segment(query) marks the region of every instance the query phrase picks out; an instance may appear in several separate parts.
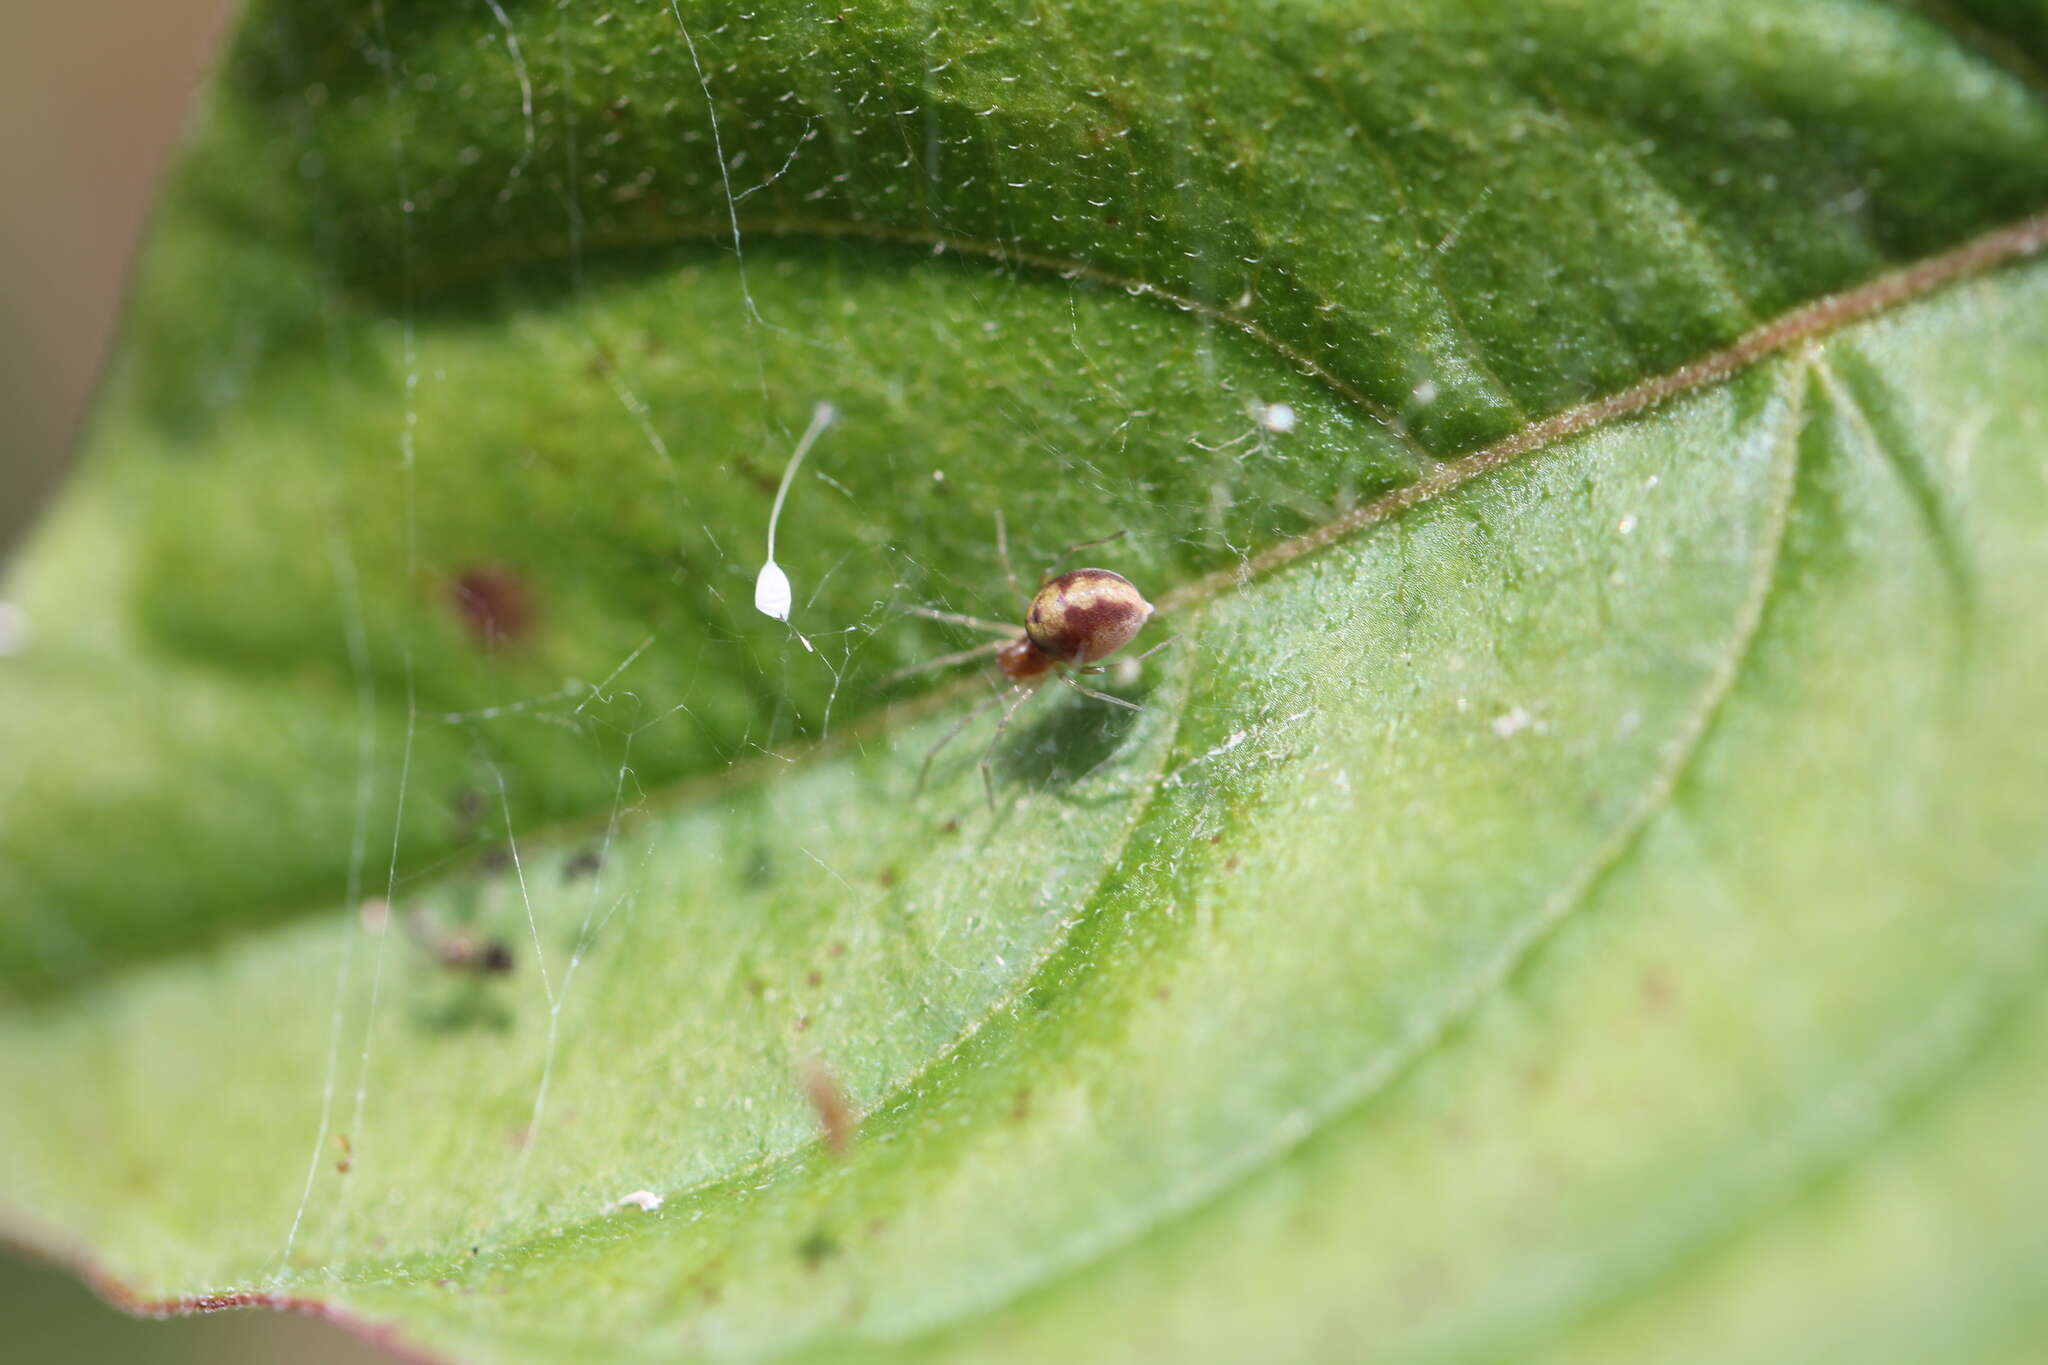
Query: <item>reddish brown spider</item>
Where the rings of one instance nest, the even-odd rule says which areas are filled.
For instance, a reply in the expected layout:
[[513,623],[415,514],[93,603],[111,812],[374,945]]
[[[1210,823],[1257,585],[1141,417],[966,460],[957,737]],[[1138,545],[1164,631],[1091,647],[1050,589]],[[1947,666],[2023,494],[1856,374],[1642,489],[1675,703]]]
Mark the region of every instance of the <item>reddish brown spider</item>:
[[[901,670],[884,682],[990,655],[1010,685],[969,710],[936,742],[923,760],[916,790],[921,792],[936,756],[976,717],[996,702],[1007,702],[979,766],[990,801],[994,805],[992,757],[1017,709],[1040,683],[1053,676],[1088,697],[1133,710],[1142,710],[1137,704],[1083,685],[1072,675],[1104,673],[1099,661],[1120,650],[1136,636],[1155,609],[1129,580],[1106,568],[1083,568],[1056,574],[1049,568],[1025,606],[1023,628],[981,618],[921,607],[910,609],[920,616],[988,631],[1003,638]],[[1012,592],[1025,600],[1010,561],[1005,522],[999,511],[996,518],[998,549]],[[1059,557],[1119,538],[1118,534],[1069,546]],[[1134,659],[1142,659],[1169,641],[1160,643]]]

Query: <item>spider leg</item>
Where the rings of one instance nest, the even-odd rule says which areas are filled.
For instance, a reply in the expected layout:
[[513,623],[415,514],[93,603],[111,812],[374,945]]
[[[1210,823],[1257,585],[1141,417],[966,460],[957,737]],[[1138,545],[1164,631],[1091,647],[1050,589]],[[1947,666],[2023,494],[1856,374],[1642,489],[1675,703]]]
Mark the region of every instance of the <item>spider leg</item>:
[[1042,581],[1048,581],[1056,575],[1062,563],[1076,551],[1116,541],[1129,534],[1128,527],[1106,536],[1071,544],[1062,549],[1047,568]]
[[1122,659],[1121,663],[1142,663],[1169,645],[1180,645],[1180,636],[1176,634],[1170,634],[1161,641],[1140,655],[1131,655],[1126,659]]
[[898,670],[882,678],[877,686],[886,687],[904,679],[989,655],[1003,648],[1008,641],[995,640],[971,648],[924,661]]
[[1108,673],[1124,662],[1135,664],[1164,648],[1179,641],[1183,637],[1173,636],[1127,659],[1108,663],[1074,667],[1071,671],[1076,673],[1092,675]]
[[996,807],[992,769],[995,751],[1000,744],[1015,713],[1024,700],[1031,695],[1030,689],[1019,686],[1013,688],[1011,699],[1005,708],[979,764],[989,805],[992,812]]
[[1002,635],[1015,635],[1019,628],[1014,624],[1007,624],[984,618],[926,607],[913,605],[905,609],[910,614],[947,623],[964,625]]
[[1170,636],[1127,660],[1133,663],[1139,662],[1157,652],[1180,641],[1184,637],[1178,636]]
[[974,719],[1003,698],[1004,694],[998,691],[979,702],[957,720],[927,752],[922,762],[917,782],[913,790],[913,798],[921,794],[926,785],[930,769],[940,752],[956,738]]
[[1066,672],[1061,672],[1058,676],[1069,686],[1089,697],[1136,711],[1145,709],[1138,704],[1086,686],[1077,682]]

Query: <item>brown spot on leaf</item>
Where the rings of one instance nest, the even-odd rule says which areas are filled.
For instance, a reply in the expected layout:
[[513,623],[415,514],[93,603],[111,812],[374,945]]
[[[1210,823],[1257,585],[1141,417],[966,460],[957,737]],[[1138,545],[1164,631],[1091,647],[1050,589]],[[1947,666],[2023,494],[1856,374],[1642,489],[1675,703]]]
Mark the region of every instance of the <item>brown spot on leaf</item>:
[[406,917],[406,926],[414,940],[448,970],[486,976],[508,975],[515,965],[512,951],[505,941],[467,929],[443,929],[425,909],[416,909]]
[[459,572],[450,585],[450,599],[474,638],[484,649],[495,649],[501,644],[515,642],[527,635],[534,625],[535,610],[532,592],[525,579],[506,567],[482,564]]
[[1645,1011],[1652,1014],[1658,1014],[1668,1009],[1675,999],[1675,986],[1668,973],[1661,968],[1652,968],[1644,973],[1641,983],[1642,1000]]
[[800,1078],[819,1125],[824,1145],[836,1156],[843,1156],[851,1147],[856,1118],[833,1072],[822,1061],[812,1058],[802,1064]]

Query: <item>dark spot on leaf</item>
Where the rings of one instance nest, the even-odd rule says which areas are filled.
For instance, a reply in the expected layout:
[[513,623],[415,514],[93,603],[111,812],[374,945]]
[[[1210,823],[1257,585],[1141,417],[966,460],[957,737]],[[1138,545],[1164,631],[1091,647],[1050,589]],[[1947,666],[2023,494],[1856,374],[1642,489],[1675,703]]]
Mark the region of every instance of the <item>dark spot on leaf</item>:
[[1022,1122],[1030,1116],[1032,1092],[1029,1088],[1018,1089],[1014,1097],[1011,1112],[1011,1116],[1014,1121]]
[[798,1244],[797,1253],[808,1269],[815,1270],[825,1261],[838,1254],[840,1250],[838,1241],[823,1229],[815,1229]]
[[602,858],[598,851],[593,849],[585,849],[575,855],[564,864],[561,877],[565,881],[572,881],[595,874],[602,867]]
[[892,866],[883,868],[878,877],[879,884],[885,889],[894,887],[898,879],[897,870]]
[[745,460],[736,460],[727,467],[753,485],[764,497],[772,499],[780,488],[781,471],[765,469]]
[[461,571],[450,586],[451,601],[476,640],[484,649],[495,649],[501,644],[515,642],[528,634],[534,624],[535,610],[531,589],[522,577],[503,566],[483,565]]
[[405,925],[413,940],[434,957],[441,966],[451,971],[486,976],[503,975],[512,971],[514,960],[510,946],[503,940],[465,928],[443,928],[430,912],[420,908],[407,915]]
[[810,987],[815,988],[821,985],[822,981],[822,975],[820,971],[814,969],[809,972],[806,977],[806,984]]
[[1227,859],[1224,865],[1224,869],[1226,872],[1238,870],[1239,865],[1239,858],[1234,855]]

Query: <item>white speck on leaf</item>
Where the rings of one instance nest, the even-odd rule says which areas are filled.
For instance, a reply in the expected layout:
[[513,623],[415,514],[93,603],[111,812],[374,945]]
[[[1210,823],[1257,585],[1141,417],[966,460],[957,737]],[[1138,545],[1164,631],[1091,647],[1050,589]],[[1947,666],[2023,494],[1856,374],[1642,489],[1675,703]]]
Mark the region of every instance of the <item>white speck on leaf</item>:
[[1531,713],[1518,705],[1506,713],[1495,718],[1491,723],[1491,728],[1497,737],[1505,739],[1513,736],[1529,726],[1532,721]]
[[1289,403],[1274,403],[1257,407],[1254,412],[1254,419],[1260,427],[1269,432],[1279,434],[1291,433],[1297,426],[1297,413]]
[[19,654],[26,645],[28,629],[28,615],[24,608],[12,603],[0,602],[0,659]]
[[637,1190],[621,1197],[607,1206],[606,1211],[611,1212],[627,1206],[636,1207],[647,1213],[658,1210],[665,1202],[662,1196],[647,1190]]

